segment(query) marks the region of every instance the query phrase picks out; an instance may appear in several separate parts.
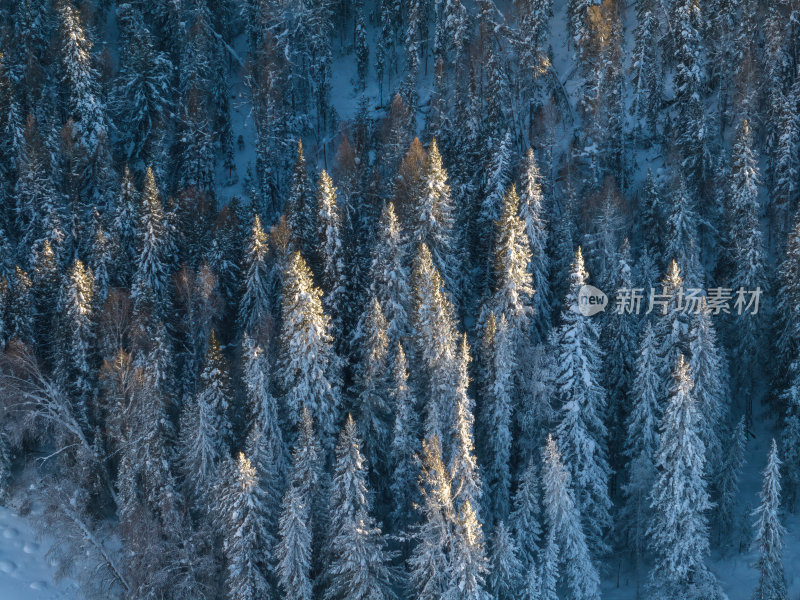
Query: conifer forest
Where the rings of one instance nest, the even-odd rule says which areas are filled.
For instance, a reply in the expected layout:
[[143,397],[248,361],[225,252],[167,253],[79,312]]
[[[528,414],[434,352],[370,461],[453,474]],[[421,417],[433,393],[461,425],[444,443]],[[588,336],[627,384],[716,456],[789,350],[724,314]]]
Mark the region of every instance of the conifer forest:
[[800,0],[0,0],[0,599],[11,600],[799,600],[800,585]]

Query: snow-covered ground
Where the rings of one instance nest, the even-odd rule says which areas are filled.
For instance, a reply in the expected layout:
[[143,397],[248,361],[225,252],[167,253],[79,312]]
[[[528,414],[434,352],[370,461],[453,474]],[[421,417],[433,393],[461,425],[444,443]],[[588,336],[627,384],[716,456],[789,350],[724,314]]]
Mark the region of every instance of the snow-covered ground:
[[[77,584],[73,581],[66,579],[55,582],[55,572],[46,555],[50,545],[47,539],[38,540],[28,520],[17,515],[10,509],[0,506],[0,600],[77,600],[83,597],[79,592]],[[35,510],[28,518],[36,519]]]

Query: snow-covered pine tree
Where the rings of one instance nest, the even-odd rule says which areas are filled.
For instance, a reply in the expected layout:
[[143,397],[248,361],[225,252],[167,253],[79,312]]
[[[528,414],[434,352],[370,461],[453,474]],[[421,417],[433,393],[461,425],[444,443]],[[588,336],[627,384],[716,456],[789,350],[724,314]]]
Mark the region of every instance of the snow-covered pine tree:
[[[609,453],[614,462],[613,467],[617,472],[622,466],[620,459],[622,454],[625,438],[625,427],[629,411],[631,386],[634,375],[634,362],[636,355],[637,319],[630,314],[614,309],[604,322],[601,332],[600,344],[606,358],[604,371],[603,384],[608,393],[608,403]],[[634,289],[631,262],[630,243],[625,238],[618,254],[618,260],[614,276],[614,296],[624,292],[620,291]]]
[[637,15],[634,39],[633,59],[631,65],[633,89],[632,93],[631,114],[637,119],[634,128],[634,143],[641,141],[649,142],[655,136],[658,116],[662,101],[662,80],[663,76],[658,44],[654,44],[653,40],[660,34],[659,5],[651,0],[637,2],[636,9]]
[[112,245],[113,249],[114,263],[112,280],[115,286],[130,287],[138,256],[138,235],[140,200],[129,168],[125,166],[120,184],[120,190],[117,198],[116,209],[112,218],[110,229],[113,235]]
[[651,169],[648,169],[646,177],[639,195],[638,216],[638,227],[641,238],[640,242],[649,256],[654,261],[659,275],[666,266],[663,255],[664,249],[663,245],[668,234],[664,220],[666,216],[661,187]]
[[700,416],[693,393],[693,384],[688,363],[681,353],[673,375],[673,383],[660,428],[660,442],[656,458],[657,476],[651,492],[651,507],[654,515],[648,530],[655,559],[651,574],[651,586],[661,599],[689,599],[714,598],[716,593],[714,577],[705,564],[709,551],[709,538],[707,512],[711,507],[705,476],[705,446],[699,431]]
[[660,342],[658,354],[660,361],[660,370],[662,379],[660,403],[665,404],[673,378],[674,369],[680,355],[688,355],[689,349],[689,316],[679,304],[684,283],[680,268],[675,260],[671,260],[669,267],[661,283],[661,299],[664,303],[660,307],[654,303],[653,310],[658,319],[654,328]]
[[724,457],[718,471],[712,472],[714,485],[717,496],[714,509],[714,517],[719,529],[720,536],[729,533],[736,517],[735,509],[739,491],[739,481],[745,462],[745,457],[747,442],[747,434],[744,417],[742,417],[737,425],[733,428],[731,438],[726,445]]
[[145,175],[144,188],[142,194],[138,234],[140,251],[131,287],[131,294],[136,314],[152,313],[155,318],[162,318],[167,300],[169,277],[168,261],[174,256],[165,212],[155,180],[152,168],[148,168]]
[[339,358],[334,353],[329,318],[322,310],[321,290],[313,285],[311,272],[299,252],[293,252],[283,276],[282,317],[282,327],[280,336],[278,377],[285,395],[284,401],[290,423],[296,428],[301,424],[302,408],[307,407],[319,430],[323,446],[327,449],[332,449],[336,433],[335,428],[340,400]]
[[510,522],[519,550],[521,560],[526,570],[536,570],[536,564],[539,557],[541,536],[542,532],[540,499],[541,493],[538,471],[535,460],[531,458],[523,471],[514,496],[513,509],[510,515]]
[[93,357],[95,335],[93,317],[95,307],[93,302],[94,280],[92,272],[79,260],[75,260],[63,285],[59,300],[59,318],[57,339],[59,352],[56,356],[56,373],[69,390],[74,412],[74,418],[86,428],[85,433],[96,423],[92,402],[95,391],[95,369]]
[[[262,348],[256,344],[254,339],[244,334],[242,341],[242,376],[250,424],[250,429],[247,441],[247,453],[257,472],[260,486],[265,496],[265,502],[271,507],[277,506],[280,501],[283,485],[283,478],[287,469],[287,454],[279,421],[277,403],[272,393],[268,358]],[[271,527],[273,523],[270,518],[267,524]]]
[[378,224],[377,236],[373,247],[369,275],[369,292],[376,297],[380,303],[387,321],[387,334],[389,338],[390,349],[394,349],[398,343],[406,337],[409,328],[408,315],[408,306],[411,295],[403,236],[394,210],[394,206],[391,202],[384,205]]
[[268,532],[266,514],[269,508],[258,482],[259,476],[256,466],[240,452],[233,470],[234,478],[225,485],[224,520],[227,528],[225,532],[224,549],[227,565],[226,589],[228,598],[232,600],[255,600],[271,596],[272,591],[268,580],[270,548],[272,539]]
[[504,522],[499,522],[495,528],[492,535],[489,559],[490,567],[490,574],[488,578],[489,587],[493,600],[513,600],[518,598],[519,591],[523,586],[525,568],[519,557],[519,550],[513,533],[506,526]]
[[429,249],[433,262],[444,281],[444,287],[454,300],[460,298],[460,289],[458,284],[459,264],[454,233],[454,209],[447,173],[442,163],[442,158],[435,139],[433,139],[423,169],[423,181],[419,196],[413,199],[414,203],[412,221],[408,234],[414,248],[424,243]]
[[458,361],[456,387],[453,408],[454,414],[453,418],[454,428],[452,435],[453,445],[450,463],[450,472],[454,487],[453,494],[455,507],[459,508],[464,502],[469,501],[477,510],[481,505],[482,493],[481,480],[475,451],[474,432],[473,402],[469,395],[469,370],[470,356],[466,332],[461,337],[458,352]]
[[444,291],[444,285],[427,246],[423,243],[419,247],[414,261],[412,277],[413,310],[412,315],[413,337],[416,353],[425,369],[422,388],[426,391],[424,425],[425,437],[441,439],[453,429],[449,426],[448,407],[453,406],[448,400],[453,397],[455,387],[456,335],[453,307]]
[[755,525],[755,537],[752,545],[759,553],[758,567],[760,576],[758,586],[753,596],[754,600],[788,600],[788,596],[783,565],[783,554],[785,529],[780,522],[779,513],[781,501],[780,462],[776,441],[772,439],[767,464],[763,473],[763,483],[760,495],[761,504],[753,513],[757,518]]
[[796,211],[793,224],[787,236],[783,259],[777,270],[776,320],[773,334],[775,341],[772,346],[775,364],[775,378],[773,384],[777,392],[781,392],[792,382],[788,380],[791,365],[800,351],[800,280],[796,275],[800,270],[800,211]]
[[545,340],[550,327],[552,302],[549,278],[550,268],[549,256],[546,250],[548,245],[548,232],[545,217],[544,196],[541,183],[541,175],[532,149],[529,148],[524,159],[519,198],[519,216],[523,221],[530,248],[530,256],[528,264],[528,271],[531,275],[531,281],[535,294],[533,298],[534,313],[533,321],[539,341]]
[[389,349],[388,326],[378,299],[373,296],[362,320],[360,363],[356,369],[358,420],[364,441],[364,451],[365,457],[372,470],[374,481],[380,481],[387,475],[388,453],[391,436],[391,412],[387,396],[389,381]]
[[318,185],[316,218],[317,224],[316,238],[320,261],[320,276],[321,286],[324,292],[323,305],[326,312],[331,318],[332,328],[331,332],[338,347],[343,343],[344,334],[342,317],[345,310],[344,306],[346,291],[346,268],[344,260],[342,217],[337,201],[337,190],[327,172],[323,170],[320,174]]
[[315,263],[315,256],[314,252],[316,237],[316,203],[313,188],[309,179],[302,141],[298,138],[295,160],[292,172],[289,193],[286,203],[285,211],[295,244],[295,249],[299,251],[308,262]]
[[638,558],[644,555],[647,547],[646,531],[651,519],[649,496],[656,474],[655,458],[659,445],[659,425],[661,420],[660,389],[662,383],[657,340],[652,325],[648,322],[643,330],[634,368],[635,376],[631,388],[632,409],[629,414],[626,425],[626,439],[624,454],[628,460],[626,477],[622,489],[625,496],[625,503],[621,512],[622,532],[633,554]]
[[732,259],[733,271],[730,286],[735,294],[741,289],[748,291],[761,290],[761,299],[758,314],[754,314],[753,310],[738,312],[734,315],[736,332],[733,355],[742,367],[737,370],[737,387],[746,398],[746,413],[748,425],[752,423],[753,413],[752,403],[753,375],[763,368],[764,359],[762,325],[767,308],[766,303],[767,282],[765,249],[759,220],[760,212],[758,184],[759,180],[757,159],[753,151],[753,139],[748,119],[743,119],[739,125],[732,153],[732,165],[730,179],[731,198],[729,203],[732,249]]
[[526,223],[519,214],[520,201],[513,184],[502,197],[502,206],[499,219],[495,219],[494,266],[494,280],[492,302],[492,308],[498,318],[502,315],[506,319],[512,350],[516,350],[519,344],[527,341],[529,325],[533,314],[532,301],[535,291],[532,286],[532,277],[529,270],[531,259],[530,243],[526,233]]
[[335,450],[335,461],[331,493],[330,520],[328,539],[331,559],[326,566],[326,579],[328,586],[324,596],[328,600],[344,600],[355,598],[378,600],[389,600],[395,597],[392,588],[392,574],[389,563],[391,556],[387,551],[381,530],[370,513],[370,496],[367,486],[367,466],[361,452],[361,445],[353,418],[348,415]]
[[564,578],[573,598],[588,600],[600,600],[600,581],[598,572],[592,561],[591,555],[581,521],[581,516],[574,496],[570,474],[562,460],[562,456],[553,437],[549,435],[542,456],[543,465],[542,480],[544,519],[549,538],[545,548],[553,551],[552,543],[557,544],[560,561],[556,562],[552,556],[545,563],[551,571],[550,577],[542,577],[552,583],[543,587],[550,588],[553,583],[553,571],[557,571],[559,563],[564,566]]
[[494,519],[504,521],[510,510],[511,467],[510,462],[511,457],[512,435],[511,429],[514,400],[514,371],[517,364],[513,332],[509,328],[504,314],[500,315],[493,338],[491,378],[488,397],[485,404],[484,429],[486,433],[487,457],[487,487],[489,491],[489,499],[490,513]]
[[421,468],[419,483],[422,500],[420,505],[421,521],[413,530],[416,544],[408,561],[409,575],[418,600],[440,600],[448,588],[449,580],[452,574],[449,552],[454,543],[453,524],[455,518],[450,477],[442,461],[440,444],[438,438],[432,437],[422,441]]
[[7,312],[7,332],[8,340],[16,339],[32,348],[35,340],[34,328],[35,318],[35,306],[32,291],[33,284],[27,273],[17,264],[10,291]]
[[666,256],[670,260],[676,261],[687,287],[699,287],[703,280],[703,274],[700,262],[700,246],[698,234],[698,228],[699,218],[692,199],[683,179],[680,179],[674,194],[671,208],[666,225],[668,238],[665,251]]
[[672,56],[668,59],[675,64],[674,84],[675,92],[676,123],[680,123],[680,127],[676,128],[677,143],[681,154],[681,164],[684,176],[697,188],[706,175],[708,168],[707,143],[708,134],[702,102],[702,89],[705,77],[702,61],[703,52],[702,33],[704,25],[699,2],[695,0],[678,0],[673,4],[670,19],[672,26]]
[[723,459],[723,440],[729,438],[730,404],[728,381],[728,365],[717,342],[716,334],[708,308],[703,304],[702,308],[692,319],[689,332],[689,366],[694,380],[694,396],[700,418],[698,425],[698,432],[705,444],[706,475],[710,476],[715,473],[719,473]]
[[396,531],[402,531],[412,519],[414,492],[417,480],[416,457],[419,451],[419,425],[417,421],[416,400],[409,386],[407,361],[402,345],[398,342],[392,369],[392,379],[389,394],[394,421],[390,451],[391,457],[391,489],[394,500],[391,521]]
[[262,227],[259,216],[254,213],[252,226],[245,251],[243,270],[245,274],[243,285],[243,291],[239,305],[238,323],[243,331],[259,340],[269,333],[269,329],[271,318],[271,309],[269,267],[267,263],[267,256],[269,251],[268,236]]
[[449,581],[446,591],[442,596],[442,600],[490,600],[491,596],[486,589],[486,575],[490,571],[485,549],[481,524],[471,503],[468,499],[458,509],[453,528],[452,541],[449,564]]
[[784,477],[785,501],[790,511],[794,512],[800,492],[800,364],[794,362],[791,368],[790,384],[782,394],[781,398],[786,407],[784,418],[781,442],[784,459]]
[[557,393],[562,402],[561,419],[556,429],[559,446],[574,484],[576,506],[583,519],[587,541],[594,556],[601,556],[607,549],[602,532],[611,525],[610,515],[609,482],[610,470],[606,455],[606,428],[602,420],[606,407],[605,391],[600,383],[602,353],[598,343],[597,324],[579,312],[578,292],[588,279],[580,246],[575,254],[570,276],[570,289],[565,300],[560,326],[554,333],[555,350],[558,355]]

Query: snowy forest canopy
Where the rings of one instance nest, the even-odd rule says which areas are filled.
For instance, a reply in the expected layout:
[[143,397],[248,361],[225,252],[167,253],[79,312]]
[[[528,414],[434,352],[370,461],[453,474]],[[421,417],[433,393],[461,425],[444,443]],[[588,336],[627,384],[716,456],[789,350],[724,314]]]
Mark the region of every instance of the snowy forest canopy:
[[[794,0],[132,0],[0,0],[0,499],[22,514],[44,506],[38,525],[57,541],[51,553],[64,572],[82,581],[85,595],[136,600],[521,600],[599,600],[624,572],[635,597],[669,600],[723,600],[727,587],[711,566],[712,557],[751,552],[757,575],[747,598],[789,600],[783,564],[785,521],[800,505],[800,138],[800,2]],[[758,311],[712,310],[710,299],[686,311],[685,292],[713,289],[762,291]],[[661,296],[659,310],[631,314],[614,308],[631,288]],[[578,298],[588,283],[609,295],[606,311],[583,315]],[[761,493],[742,501],[741,479],[752,470]]]

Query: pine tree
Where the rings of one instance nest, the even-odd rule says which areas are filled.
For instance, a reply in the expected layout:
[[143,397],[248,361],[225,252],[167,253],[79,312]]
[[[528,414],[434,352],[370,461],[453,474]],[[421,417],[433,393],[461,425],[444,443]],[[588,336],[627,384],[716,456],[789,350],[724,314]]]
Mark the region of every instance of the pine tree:
[[760,573],[759,584],[753,598],[757,600],[787,600],[788,596],[784,574],[782,555],[784,545],[783,538],[786,532],[779,519],[781,483],[780,485],[780,472],[781,462],[778,456],[777,443],[772,439],[767,465],[763,473],[763,486],[760,494],[761,504],[753,513],[757,518],[755,525],[755,537],[753,545],[759,552],[758,568]]
[[451,189],[447,179],[447,173],[442,164],[442,158],[435,139],[431,143],[423,170],[422,188],[418,197],[414,199],[412,222],[409,232],[409,238],[415,248],[423,243],[428,247],[434,264],[444,280],[445,290],[455,298],[459,298],[459,288],[457,284],[458,266],[454,237],[454,208],[451,197]]
[[[245,334],[242,341],[243,378],[247,405],[251,423],[247,443],[247,453],[257,472],[261,489],[265,496],[265,502],[270,506],[277,506],[280,501],[283,477],[286,472],[286,451],[279,421],[277,402],[272,394],[268,359],[261,347],[251,338]],[[268,520],[271,532],[272,522]]]
[[451,566],[448,554],[453,542],[452,524],[455,518],[451,488],[451,481],[441,457],[441,450],[438,438],[434,437],[422,441],[421,470],[419,483],[422,500],[420,507],[422,522],[413,530],[416,543],[408,563],[410,579],[416,593],[416,597],[422,600],[433,600],[442,598],[447,589]]
[[665,250],[664,246],[668,233],[665,229],[664,200],[662,196],[661,187],[650,169],[648,169],[647,175],[642,187],[639,198],[638,214],[639,218],[638,227],[642,237],[641,241],[649,256],[656,264],[657,269],[660,274],[665,267],[663,254]]
[[702,89],[705,77],[701,58],[703,50],[702,37],[703,22],[699,3],[695,0],[679,0],[673,4],[671,19],[673,36],[673,59],[675,63],[674,83],[675,91],[676,122],[681,124],[677,134],[677,142],[680,150],[683,172],[689,181],[699,184],[706,175],[708,159],[706,146],[708,136],[702,103]]
[[307,407],[319,430],[323,445],[327,450],[332,447],[335,434],[335,427],[340,399],[339,361],[333,351],[329,317],[322,310],[321,291],[314,286],[310,270],[298,252],[293,252],[284,274],[282,306],[282,326],[279,343],[280,361],[277,375],[285,394],[285,404],[290,423],[297,427],[301,422],[301,410],[303,406]]
[[409,325],[407,309],[411,293],[402,233],[392,203],[387,203],[382,210],[379,222],[377,235],[373,248],[370,268],[369,285],[370,293],[376,297],[383,309],[387,322],[387,332],[391,349],[408,334]]
[[297,150],[291,178],[289,194],[286,204],[286,212],[296,248],[307,261],[314,262],[315,258],[314,249],[316,245],[316,204],[313,189],[309,177],[301,139],[297,140]]
[[489,587],[491,591],[491,597],[495,600],[513,600],[518,597],[519,591],[522,587],[524,568],[518,556],[519,551],[513,534],[502,521],[496,527],[493,533],[489,561],[491,566],[489,580]]
[[602,532],[610,525],[610,502],[608,488],[610,470],[606,456],[606,429],[602,419],[606,406],[605,392],[599,381],[602,355],[598,342],[598,332],[595,323],[578,311],[578,292],[588,279],[580,247],[577,249],[570,276],[570,290],[565,300],[565,307],[562,313],[562,324],[555,333],[556,351],[558,355],[557,393],[562,401],[561,420],[556,429],[559,445],[574,482],[576,504],[584,520],[587,540],[594,554],[599,555],[607,551]]
[[636,118],[635,133],[636,139],[651,140],[656,134],[658,112],[661,107],[662,75],[658,46],[652,42],[660,33],[658,13],[658,5],[651,1],[637,2],[637,24],[634,32],[635,40],[631,67],[633,78],[633,101],[631,105],[631,114]]
[[415,457],[419,450],[419,436],[416,409],[416,399],[409,387],[407,361],[402,345],[398,342],[392,369],[392,382],[389,392],[392,411],[394,415],[393,433],[390,450],[391,456],[391,489],[395,504],[392,511],[392,520],[395,530],[402,530],[411,519],[417,474]]
[[204,366],[200,374],[198,395],[202,398],[197,402],[210,407],[213,422],[212,426],[223,441],[229,444],[233,441],[233,436],[231,422],[231,413],[233,398],[233,394],[228,365],[223,355],[219,341],[213,328],[208,341]]
[[[599,575],[592,562],[586,538],[581,523],[581,516],[573,493],[571,476],[562,461],[562,457],[552,437],[549,435],[543,453],[542,489],[545,524],[553,543],[557,543],[567,585],[573,597],[589,600],[600,598]],[[551,558],[547,561],[551,570],[557,568]],[[549,537],[546,548],[553,550]],[[552,574],[544,580],[552,579]],[[550,584],[542,587],[550,588]]]
[[309,507],[305,502],[300,487],[290,486],[283,500],[280,521],[280,541],[276,548],[275,554],[277,561],[276,569],[279,583],[285,598],[292,600],[309,600],[313,599],[311,573],[312,534],[309,522]]
[[649,322],[644,328],[634,368],[635,374],[631,389],[631,396],[633,407],[628,416],[626,427],[626,440],[624,455],[628,459],[626,483],[622,487],[626,500],[621,517],[625,539],[629,542],[631,550],[637,558],[642,556],[646,548],[646,530],[651,518],[649,495],[656,476],[655,458],[659,447],[659,424],[661,420],[660,388],[662,384],[659,359],[657,355],[657,341],[653,327]]
[[312,540],[318,539],[324,525],[322,521],[321,504],[322,449],[317,439],[310,413],[303,407],[300,424],[300,435],[292,456],[292,466],[289,486],[282,501],[279,525],[279,540],[275,553],[277,578],[285,597],[297,600],[312,600]]
[[365,88],[369,62],[369,47],[367,37],[366,26],[364,22],[363,16],[360,16],[356,26],[356,54],[358,82],[358,88],[362,90]]
[[390,556],[386,551],[382,533],[370,513],[369,493],[367,487],[367,470],[354,420],[348,415],[336,448],[330,512],[331,518],[329,533],[331,560],[327,567],[328,588],[324,597],[331,600],[357,598],[375,600],[387,600],[395,597],[391,589],[392,578],[389,563]]
[[732,432],[732,436],[725,449],[725,454],[714,481],[718,497],[715,506],[715,519],[718,524],[721,535],[727,534],[731,529],[735,515],[734,511],[739,491],[739,480],[744,466],[747,441],[747,434],[744,417],[742,418]]
[[32,347],[34,343],[34,324],[35,320],[34,301],[32,294],[32,283],[28,274],[17,265],[12,283],[8,305],[7,330],[9,340],[15,339],[27,345]]
[[[730,201],[731,239],[733,243],[733,258],[734,271],[730,282],[735,294],[740,289],[751,291],[761,289],[763,300],[767,286],[765,253],[759,219],[758,183],[759,179],[757,161],[753,151],[752,133],[748,121],[744,118],[739,126],[733,151],[730,187],[732,194]],[[763,342],[760,325],[764,322],[765,307],[760,305],[758,314],[742,312],[736,322],[737,335],[733,354],[743,367],[737,371],[740,375],[737,379],[738,387],[747,397],[746,412],[748,423],[752,423],[752,376],[744,377],[740,374],[757,372],[763,365]]]
[[681,354],[673,376],[673,384],[660,429],[660,444],[656,457],[657,475],[651,494],[652,521],[648,531],[656,558],[651,574],[651,582],[662,598],[704,598],[705,586],[713,586],[713,577],[704,563],[709,551],[707,512],[712,506],[706,488],[704,459],[705,445],[699,434],[698,426],[700,417],[693,394],[693,384],[688,364]]
[[508,201],[505,197],[511,181],[510,173],[511,163],[511,133],[507,131],[503,138],[499,141],[488,166],[484,183],[484,195],[481,207],[481,220],[484,227],[492,227],[494,223],[500,217],[504,203]]
[[455,520],[450,561],[450,580],[442,600],[490,600],[491,596],[485,589],[485,580],[489,567],[483,540],[482,528],[470,501],[466,500],[459,509]]
[[775,339],[773,346],[775,366],[775,387],[781,391],[791,382],[787,380],[787,375],[790,371],[790,367],[800,351],[800,319],[797,314],[800,310],[800,281],[794,274],[800,271],[800,212],[796,212],[793,225],[788,234],[783,258],[777,270],[776,321],[773,335]]
[[519,549],[520,557],[526,569],[531,570],[536,570],[536,565],[539,555],[542,530],[541,523],[541,511],[540,500],[541,492],[538,471],[534,459],[530,459],[521,476],[514,498],[513,509],[510,516],[510,523]]
[[491,506],[491,513],[497,520],[505,520],[510,509],[510,489],[511,485],[510,466],[512,438],[511,430],[513,399],[513,375],[516,364],[512,333],[509,328],[504,315],[501,315],[493,339],[493,352],[492,379],[486,404],[485,425],[488,450],[487,486],[490,492]]
[[122,286],[130,286],[137,262],[138,256],[138,242],[137,235],[139,219],[140,200],[130,171],[126,165],[120,184],[120,191],[117,199],[115,212],[112,219],[111,230],[113,234],[114,274],[112,279],[115,285]]
[[61,274],[59,268],[58,259],[49,240],[45,240],[39,250],[35,252],[32,277],[32,298],[35,311],[34,327],[35,335],[40,347],[44,349],[45,359],[49,362],[60,354],[53,345],[54,337],[53,325],[59,308],[59,293],[61,285]]
[[442,435],[452,430],[448,425],[448,415],[445,411],[453,394],[456,353],[456,335],[454,319],[454,310],[443,289],[443,283],[438,271],[434,265],[432,256],[426,245],[421,244],[415,258],[412,276],[413,292],[413,303],[412,324],[414,331],[415,352],[425,369],[424,388],[426,393],[424,430],[426,437],[436,437],[442,441]]
[[363,435],[365,457],[377,478],[381,478],[385,475],[388,458],[387,452],[390,441],[390,409],[387,398],[389,366],[389,340],[387,332],[388,326],[380,304],[377,299],[373,297],[362,321],[363,325],[361,344],[361,360],[356,373],[358,394],[357,398],[359,429]]
[[270,547],[265,513],[268,509],[258,483],[258,469],[240,452],[234,470],[234,479],[228,483],[226,490],[225,515],[228,529],[226,533],[224,547],[227,565],[227,577],[226,584],[228,597],[235,600],[252,600],[267,597],[272,593],[267,577],[269,555],[265,550]]
[[267,261],[267,257],[269,249],[267,233],[262,228],[260,219],[256,213],[253,218],[253,223],[245,252],[244,267],[245,277],[243,287],[243,292],[239,305],[239,323],[242,330],[252,336],[259,337],[268,331],[271,315],[269,268]]
[[552,301],[549,279],[550,267],[549,257],[546,250],[548,245],[548,235],[547,224],[544,217],[545,210],[543,193],[541,183],[541,175],[532,149],[528,148],[524,162],[520,192],[519,216],[525,224],[525,232],[530,245],[530,256],[527,269],[531,275],[531,281],[535,294],[533,298],[534,314],[533,321],[540,341],[546,339],[550,324]]
[[704,308],[694,316],[689,333],[690,340],[689,345],[690,354],[689,365],[694,381],[694,395],[699,415],[698,431],[705,444],[706,474],[719,473],[723,459],[723,441],[728,435],[729,408],[730,402],[727,375],[728,367],[716,340],[716,335],[708,308]]
[[56,371],[71,392],[74,414],[74,418],[86,428],[90,426],[91,410],[90,405],[95,389],[93,355],[95,334],[93,324],[93,308],[94,279],[91,270],[87,270],[80,260],[76,259],[63,285],[59,302],[60,309],[59,330],[58,334],[60,351],[57,357]]
[[667,223],[668,242],[666,246],[666,257],[676,262],[686,282],[688,287],[698,287],[702,279],[699,242],[697,227],[699,218],[684,182],[680,180],[678,187],[673,197],[673,202]]
[[494,253],[494,291],[492,299],[493,308],[498,318],[502,315],[506,319],[512,344],[516,345],[525,340],[533,313],[531,301],[535,291],[532,286],[532,278],[529,270],[531,259],[530,243],[525,230],[527,225],[519,215],[519,199],[513,184],[503,197],[502,212],[496,223]]
[[343,336],[343,315],[345,311],[346,277],[343,242],[342,217],[337,201],[337,190],[327,172],[323,170],[320,175],[317,194],[317,236],[320,259],[320,278],[324,294],[323,305],[327,314],[331,316],[332,330],[336,343],[340,344]]
[[469,375],[469,366],[470,358],[466,332],[461,338],[458,351],[458,362],[454,409],[455,413],[453,418],[454,428],[452,433],[453,443],[452,455],[450,463],[450,472],[454,487],[454,504],[457,509],[465,502],[469,501],[473,507],[481,507],[482,485],[475,451],[474,436],[474,430],[473,403],[468,392],[470,380]]
[[167,224],[167,219],[156,184],[152,168],[148,168],[145,177],[138,234],[141,248],[131,288],[131,294],[137,314],[152,312],[157,316],[161,316],[166,300],[169,273],[168,262],[172,254],[170,234]]
[[793,512],[795,509],[800,491],[800,364],[792,363],[790,384],[783,393],[781,398],[786,407],[781,442],[784,458],[785,495],[787,507]]

